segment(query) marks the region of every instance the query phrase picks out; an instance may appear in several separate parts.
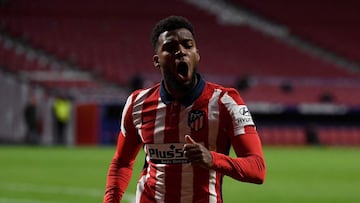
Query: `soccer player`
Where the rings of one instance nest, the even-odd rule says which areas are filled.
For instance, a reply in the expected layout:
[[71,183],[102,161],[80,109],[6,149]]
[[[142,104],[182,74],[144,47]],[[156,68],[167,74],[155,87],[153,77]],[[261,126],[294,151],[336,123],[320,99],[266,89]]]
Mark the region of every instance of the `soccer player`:
[[[121,125],[116,151],[109,168],[104,199],[104,203],[117,203],[121,200],[130,180],[134,162],[139,151],[143,147],[146,153],[146,163],[137,184],[136,202],[143,203],[163,202],[168,203],[192,203],[199,202],[222,203],[222,181],[224,174],[240,181],[261,184],[265,179],[266,168],[260,140],[250,113],[242,98],[236,90],[206,81],[197,71],[198,64],[200,57],[196,44],[193,26],[186,18],[179,16],[169,16],[156,24],[152,31],[152,44],[155,50],[153,58],[154,66],[160,70],[162,77],[162,82],[149,88],[134,91],[128,98],[122,114]],[[229,157],[229,150],[232,145],[237,157]]]

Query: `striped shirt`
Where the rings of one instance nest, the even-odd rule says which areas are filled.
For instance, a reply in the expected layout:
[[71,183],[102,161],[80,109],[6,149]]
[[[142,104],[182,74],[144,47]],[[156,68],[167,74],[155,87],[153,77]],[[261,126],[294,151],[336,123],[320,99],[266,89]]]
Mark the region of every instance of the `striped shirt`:
[[[124,108],[121,123],[121,130],[118,142],[117,150],[109,171],[106,195],[103,202],[116,202],[116,199],[120,199],[130,179],[131,169],[137,153],[142,146],[146,153],[146,163],[137,186],[136,202],[147,203],[153,202],[176,203],[206,202],[213,203],[223,202],[221,193],[222,179],[225,174],[239,180],[249,182],[258,182],[251,179],[252,172],[246,172],[260,167],[259,174],[264,166],[260,144],[251,115],[243,100],[235,89],[223,87],[206,81],[199,76],[199,82],[194,91],[183,100],[179,101],[173,99],[165,90],[163,84],[158,84],[150,88],[136,91],[129,96]],[[185,142],[184,135],[189,135],[198,143],[202,144],[212,152],[214,166],[209,170],[189,164],[182,151]],[[233,145],[238,156],[249,153],[241,150],[242,138],[246,133],[255,140],[255,159],[260,158],[260,164],[257,159],[247,170],[247,161],[228,157],[230,146]],[[121,164],[125,164],[128,170],[124,170],[125,166],[120,167]],[[115,201],[105,201],[107,199],[115,199]]]

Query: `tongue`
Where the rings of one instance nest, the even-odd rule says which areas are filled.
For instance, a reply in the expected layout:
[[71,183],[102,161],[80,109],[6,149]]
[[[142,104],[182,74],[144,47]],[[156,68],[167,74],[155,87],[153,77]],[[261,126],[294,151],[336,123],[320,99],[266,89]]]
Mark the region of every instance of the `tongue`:
[[186,63],[180,63],[177,68],[177,72],[179,75],[180,76],[183,78],[187,78],[188,74],[188,68]]

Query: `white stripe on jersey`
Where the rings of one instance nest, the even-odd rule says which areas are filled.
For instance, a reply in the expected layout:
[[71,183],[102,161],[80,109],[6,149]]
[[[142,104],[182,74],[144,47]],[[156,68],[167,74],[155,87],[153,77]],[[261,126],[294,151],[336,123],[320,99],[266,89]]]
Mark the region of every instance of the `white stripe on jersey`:
[[124,107],[122,114],[121,123],[120,122],[121,130],[123,135],[126,136],[126,131],[124,125],[125,116],[128,110],[130,105],[132,102],[132,95],[130,95],[127,100]]
[[140,177],[139,181],[138,181],[136,193],[136,198],[135,202],[138,203],[140,203],[141,197],[142,194],[144,190],[144,186],[147,181],[147,180],[150,176],[150,167],[148,167],[147,170],[147,172],[145,176]]
[[[158,164],[158,165],[161,170],[157,170],[156,173],[156,182],[155,189],[156,187],[155,194],[155,199],[157,203],[164,203],[165,199],[165,193],[166,195],[165,186],[165,165],[163,164]],[[158,181],[159,180],[161,181]]]
[[[208,144],[209,150],[216,151],[216,144],[218,135],[219,123],[219,105],[218,101],[221,93],[221,89],[215,89],[212,96],[209,101],[208,108],[208,119],[209,123],[208,125],[209,129],[208,134]],[[216,185],[216,171],[210,169],[209,174],[209,193],[210,191],[209,202],[212,203],[216,203],[217,201],[217,197],[215,185]]]
[[189,203],[193,201],[193,196],[190,194],[193,194],[193,178],[194,173],[193,172],[193,166],[192,168],[191,164],[183,164],[182,168],[181,179],[181,188],[180,203]]
[[209,173],[209,190],[210,194],[209,199],[209,203],[216,203],[217,201],[217,195],[215,186],[216,184],[216,174],[217,174],[215,170],[210,170]]
[[218,102],[221,92],[221,90],[217,89],[215,89],[213,94],[209,101],[208,108],[208,119],[209,123],[208,125],[209,129],[208,136],[208,142],[209,150],[214,151],[216,151],[216,145],[218,133],[219,125],[219,106]]
[[[159,96],[158,103],[155,121],[154,134],[153,139],[155,144],[158,143],[164,143],[164,134],[166,115],[166,105],[162,102],[160,97]],[[163,203],[165,200],[165,184],[164,186],[165,180],[165,165],[163,164],[157,164],[156,176],[156,180],[157,180],[155,184],[156,191],[155,192],[155,198],[157,203]]]
[[[136,129],[138,129],[138,133],[142,138],[141,126],[142,124],[141,117],[142,119],[141,115],[143,108],[143,104],[145,100],[144,97],[146,96],[150,89],[146,89],[146,90],[141,91],[138,95],[133,103],[133,111],[132,111],[134,126],[135,124]],[[141,102],[138,102],[139,101]]]
[[162,102],[160,97],[159,96],[158,103],[156,114],[154,132],[154,137],[153,137],[155,145],[157,143],[164,143],[164,134],[166,115],[166,105]]

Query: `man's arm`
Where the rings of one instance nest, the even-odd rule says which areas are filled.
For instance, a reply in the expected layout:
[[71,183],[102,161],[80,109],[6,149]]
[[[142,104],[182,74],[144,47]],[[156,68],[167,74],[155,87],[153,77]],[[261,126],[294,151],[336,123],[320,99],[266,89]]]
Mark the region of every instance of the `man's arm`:
[[266,172],[266,168],[261,143],[252,118],[251,114],[240,95],[235,89],[229,88],[226,93],[222,96],[220,100],[223,105],[222,112],[224,112],[223,116],[224,121],[233,121],[228,123],[228,135],[235,152],[238,158],[232,158],[218,153],[212,152],[213,160],[213,169],[240,181],[248,182],[260,184],[264,182]]
[[213,163],[211,168],[235,179],[240,181],[261,184],[265,181],[266,169],[261,143],[258,134],[253,126],[245,126],[245,134],[234,136],[231,141],[235,152],[238,158],[232,158],[223,154],[211,152],[213,159]]
[[114,156],[110,165],[107,177],[106,189],[104,198],[103,203],[119,203],[130,181],[132,173],[133,165],[135,161],[137,155],[142,145],[136,137],[130,136],[125,137],[121,132],[118,137],[118,141],[115,155]]
[[186,143],[184,146],[184,154],[188,159],[192,165],[197,165],[206,168],[215,170],[223,174],[244,182],[248,182],[252,183],[261,184],[264,182],[266,171],[265,163],[260,140],[254,126],[245,126],[245,134],[234,136],[231,142],[238,158],[233,158],[227,155],[208,150],[202,145],[196,142],[188,135],[185,136]]

